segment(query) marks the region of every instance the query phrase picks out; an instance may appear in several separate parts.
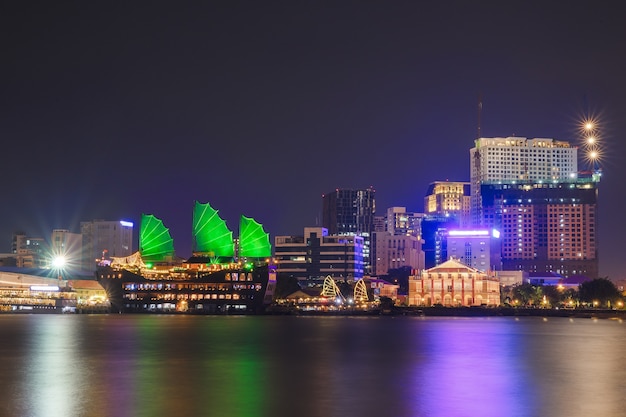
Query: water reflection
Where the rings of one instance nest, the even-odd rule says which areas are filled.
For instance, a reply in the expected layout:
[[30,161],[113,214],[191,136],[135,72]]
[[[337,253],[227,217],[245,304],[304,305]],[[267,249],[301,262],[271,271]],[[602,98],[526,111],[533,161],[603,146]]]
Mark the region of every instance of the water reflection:
[[625,344],[624,324],[618,321],[581,319],[441,318],[388,317],[372,318],[342,317],[209,317],[174,316],[19,316],[3,315],[0,319],[3,342],[0,346],[0,365],[2,370],[0,416],[149,416],[208,415],[241,417],[260,416],[488,416],[532,416],[579,417],[591,415],[621,415],[621,396],[626,391]]
[[517,324],[513,321],[505,321],[497,319],[435,319],[417,323],[416,332],[426,339],[423,354],[427,356],[428,360],[415,366],[415,377],[413,383],[418,390],[418,395],[414,396],[414,414],[426,416],[439,415],[450,416],[469,415],[492,416],[522,416],[535,415],[533,386],[522,360],[520,334],[512,327]]
[[24,369],[22,395],[19,407],[25,410],[25,415],[42,416],[66,416],[79,415],[82,410],[85,397],[83,390],[85,384],[81,357],[77,352],[78,337],[77,332],[78,322],[67,316],[49,316],[44,320],[38,320],[28,321],[28,334],[30,338],[27,342],[26,349],[27,361]]
[[625,341],[623,323],[610,320],[576,319],[569,321],[551,319],[540,324],[525,322],[524,330],[525,348],[522,356],[530,370],[538,394],[537,399],[542,409],[551,411],[552,416],[576,416],[595,415],[599,416],[624,415],[623,395],[626,390],[626,373],[623,365],[626,357],[623,345]]

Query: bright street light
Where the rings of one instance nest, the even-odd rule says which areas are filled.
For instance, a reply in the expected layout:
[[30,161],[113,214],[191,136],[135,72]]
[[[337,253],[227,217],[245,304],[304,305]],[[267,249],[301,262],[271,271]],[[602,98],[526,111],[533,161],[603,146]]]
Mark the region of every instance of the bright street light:
[[54,269],[63,269],[66,264],[66,260],[64,256],[59,255],[55,257],[54,257],[52,261],[52,265]]

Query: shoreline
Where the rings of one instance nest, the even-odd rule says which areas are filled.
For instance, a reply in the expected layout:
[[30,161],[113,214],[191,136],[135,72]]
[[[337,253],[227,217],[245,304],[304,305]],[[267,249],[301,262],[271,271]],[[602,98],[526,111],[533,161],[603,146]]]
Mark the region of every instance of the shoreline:
[[489,307],[443,307],[439,306],[419,307],[403,307],[395,306],[389,309],[353,310],[318,311],[313,310],[305,311],[301,310],[271,307],[262,312],[250,313],[231,313],[227,312],[219,313],[177,312],[132,312],[116,313],[106,309],[78,309],[72,312],[65,312],[55,309],[49,309],[44,311],[28,310],[0,311],[0,315],[25,315],[30,314],[34,315],[47,314],[91,315],[106,314],[139,315],[178,315],[201,316],[225,316],[238,315],[261,316],[366,316],[374,317],[381,316],[446,317],[551,317],[609,319],[626,320],[626,310],[590,309],[555,309],[533,308]]
[[626,319],[626,310],[588,309],[554,309],[532,308],[489,307],[401,307],[395,306],[387,310],[349,310],[327,311],[275,310],[266,311],[263,315],[331,316],[409,316],[432,317],[550,317],[616,319]]

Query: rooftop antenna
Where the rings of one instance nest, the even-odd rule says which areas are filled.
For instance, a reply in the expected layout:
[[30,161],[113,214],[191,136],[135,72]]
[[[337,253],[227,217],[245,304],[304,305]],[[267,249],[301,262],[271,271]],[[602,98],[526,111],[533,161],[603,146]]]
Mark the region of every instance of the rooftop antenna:
[[481,124],[482,104],[482,94],[483,93],[479,92],[478,99],[478,107],[477,112],[478,110],[477,117],[477,139],[481,139]]

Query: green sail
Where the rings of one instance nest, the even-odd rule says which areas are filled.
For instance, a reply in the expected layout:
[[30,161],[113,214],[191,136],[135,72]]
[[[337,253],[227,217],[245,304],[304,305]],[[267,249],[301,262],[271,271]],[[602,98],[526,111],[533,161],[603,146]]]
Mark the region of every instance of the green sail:
[[195,252],[217,257],[233,257],[234,253],[233,232],[228,229],[224,220],[219,217],[218,211],[212,208],[209,203],[204,204],[196,201],[194,206],[193,219],[194,253]]
[[164,226],[161,220],[152,215],[142,214],[140,232],[139,236],[140,252],[144,260],[150,262],[159,262],[164,261],[169,257],[171,258],[174,254],[173,240],[170,234],[169,229]]
[[239,253],[239,258],[267,258],[271,256],[271,246],[269,240],[269,234],[264,231],[262,225],[251,218],[246,217],[242,215],[240,220]]

